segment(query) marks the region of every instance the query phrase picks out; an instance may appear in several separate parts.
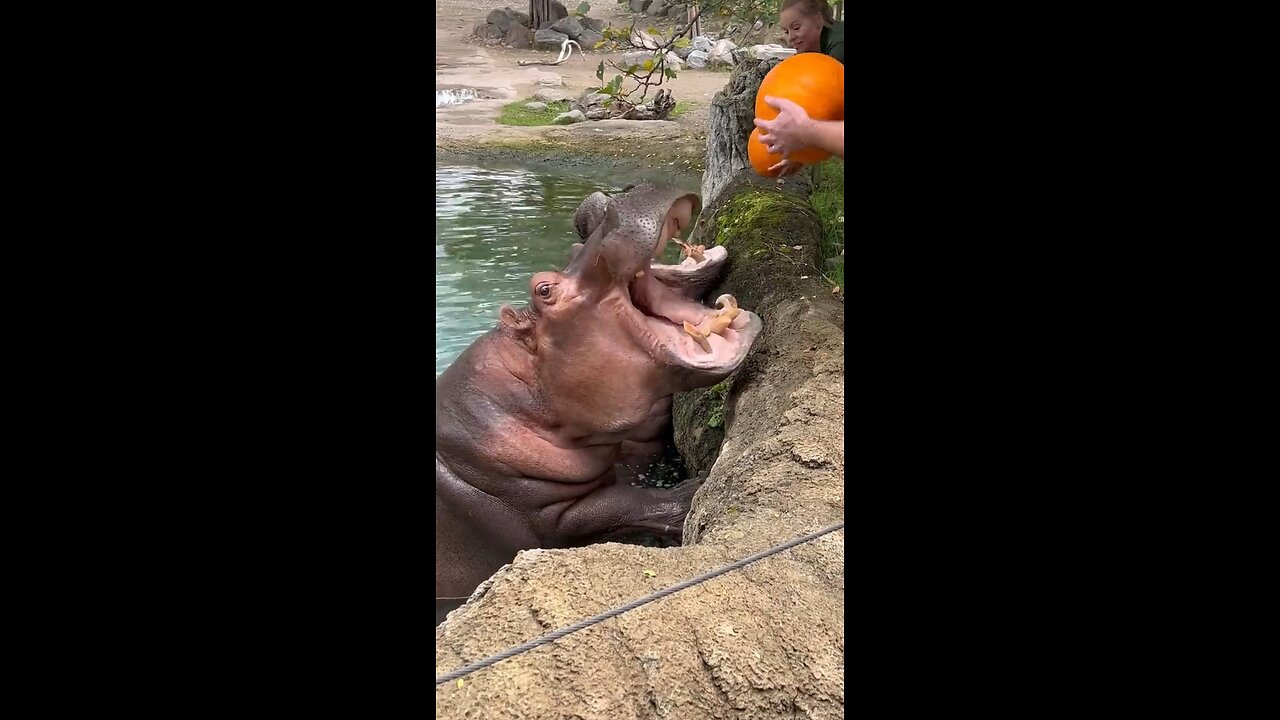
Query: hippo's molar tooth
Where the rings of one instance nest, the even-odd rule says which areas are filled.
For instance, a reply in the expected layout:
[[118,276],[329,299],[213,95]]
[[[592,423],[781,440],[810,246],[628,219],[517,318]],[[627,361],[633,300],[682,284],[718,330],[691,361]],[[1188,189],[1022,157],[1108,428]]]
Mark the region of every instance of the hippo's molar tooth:
[[686,320],[683,324],[684,331],[689,335],[707,352],[711,352],[712,350],[710,343],[705,334],[700,331],[693,325]]
[[636,278],[640,278],[644,276],[645,274],[643,270],[642,271],[638,271],[635,276]]
[[726,314],[721,314],[712,318],[707,329],[707,334],[712,334],[723,335],[725,329],[729,327],[734,317]]

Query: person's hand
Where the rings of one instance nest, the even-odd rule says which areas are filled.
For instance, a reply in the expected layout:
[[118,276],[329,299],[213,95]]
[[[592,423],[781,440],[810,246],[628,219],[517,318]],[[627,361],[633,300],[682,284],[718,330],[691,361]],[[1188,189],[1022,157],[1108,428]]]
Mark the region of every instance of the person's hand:
[[807,143],[808,129],[812,121],[802,107],[790,100],[766,96],[764,103],[780,111],[776,119],[769,121],[755,119],[754,123],[762,132],[760,139],[770,153],[780,153],[785,157],[805,147]]
[[779,171],[776,177],[784,177],[798,172],[804,165],[784,158],[782,161],[768,168],[768,172]]

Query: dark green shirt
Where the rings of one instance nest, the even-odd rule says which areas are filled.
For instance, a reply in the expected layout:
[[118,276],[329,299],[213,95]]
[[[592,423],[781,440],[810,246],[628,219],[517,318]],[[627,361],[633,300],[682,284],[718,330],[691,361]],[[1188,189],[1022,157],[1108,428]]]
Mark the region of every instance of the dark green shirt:
[[820,36],[820,48],[821,52],[834,58],[844,64],[844,47],[843,40],[844,32],[843,22],[838,22],[830,27],[824,27]]

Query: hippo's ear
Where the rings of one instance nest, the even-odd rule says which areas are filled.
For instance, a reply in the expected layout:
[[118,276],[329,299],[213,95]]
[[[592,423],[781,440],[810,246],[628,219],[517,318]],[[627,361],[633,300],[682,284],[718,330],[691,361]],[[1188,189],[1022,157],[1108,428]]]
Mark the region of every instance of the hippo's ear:
[[533,333],[535,322],[534,313],[530,308],[522,311],[517,310],[507,303],[500,307],[500,323],[502,328],[510,333],[525,345],[532,353],[536,348],[536,340]]

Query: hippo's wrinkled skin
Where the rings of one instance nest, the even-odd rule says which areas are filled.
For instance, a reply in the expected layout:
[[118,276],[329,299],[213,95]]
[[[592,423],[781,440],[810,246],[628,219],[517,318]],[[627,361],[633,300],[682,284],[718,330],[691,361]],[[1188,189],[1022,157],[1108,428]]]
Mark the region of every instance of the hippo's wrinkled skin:
[[[523,311],[503,306],[498,326],[478,339],[436,380],[436,576],[437,622],[521,549],[567,547],[606,533],[635,530],[678,536],[696,486],[688,481],[670,490],[637,487],[617,478],[624,441],[654,422],[654,408],[666,398],[665,420],[673,392],[714,385],[741,365],[762,323],[749,311],[723,312],[686,299],[647,273],[662,238],[674,236],[692,220],[698,197],[662,187],[639,185],[606,201],[584,244],[563,272],[540,272],[530,280],[531,304]],[[684,324],[713,331],[703,338],[685,330]]]

